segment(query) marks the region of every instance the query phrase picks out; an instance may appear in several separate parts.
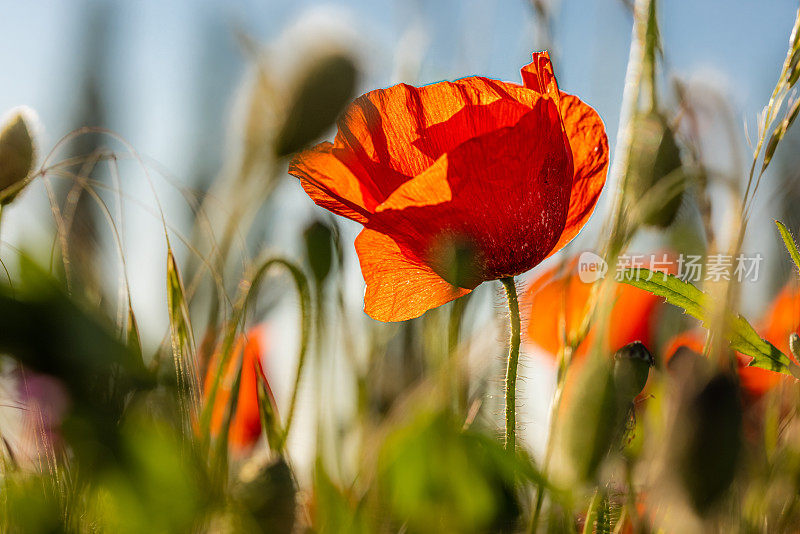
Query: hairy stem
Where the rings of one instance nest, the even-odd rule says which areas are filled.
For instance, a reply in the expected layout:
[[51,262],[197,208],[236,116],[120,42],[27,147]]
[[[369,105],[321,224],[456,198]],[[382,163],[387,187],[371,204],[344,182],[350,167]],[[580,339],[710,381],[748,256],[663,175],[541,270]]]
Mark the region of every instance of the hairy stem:
[[519,305],[516,287],[512,276],[501,279],[505,289],[509,307],[511,326],[510,342],[505,381],[505,446],[506,450],[514,451],[516,446],[516,385],[521,333]]

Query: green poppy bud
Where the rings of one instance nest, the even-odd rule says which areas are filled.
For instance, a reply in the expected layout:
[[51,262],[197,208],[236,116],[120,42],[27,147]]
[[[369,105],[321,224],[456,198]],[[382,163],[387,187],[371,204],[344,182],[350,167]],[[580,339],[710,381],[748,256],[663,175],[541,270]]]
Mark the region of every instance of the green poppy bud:
[[642,391],[647,381],[650,369],[655,363],[653,356],[645,346],[639,341],[634,341],[619,349],[614,356],[614,366],[613,375],[618,397],[623,403],[628,404],[634,400]]
[[232,494],[250,515],[255,523],[259,525],[263,531],[289,534],[295,530],[297,489],[291,469],[284,459],[280,457],[270,463],[266,463],[261,459],[254,460],[244,465],[238,479],[232,488]]
[[665,228],[672,223],[682,202],[684,184],[683,179],[675,173],[680,173],[681,165],[680,152],[675,140],[675,136],[666,119],[661,113],[652,112],[636,117],[633,122],[632,141],[629,164],[628,194],[644,211],[641,215],[641,222],[647,225]]
[[340,113],[353,98],[358,76],[357,68],[352,58],[339,54],[332,54],[317,60],[307,71],[299,83],[293,94],[293,99],[288,106],[288,111],[276,139],[275,152],[280,157],[288,155],[304,148],[323,134],[334,124]]
[[790,350],[795,358],[800,358],[800,336],[796,333],[792,333],[789,337],[789,344]]
[[602,462],[611,448],[627,413],[620,410],[614,383],[613,368],[607,358],[591,357],[577,377],[575,386],[567,401],[566,409],[563,419],[563,450],[566,457],[568,478],[583,481],[593,481]]
[[306,253],[308,262],[317,283],[320,284],[326,279],[330,272],[332,264],[334,234],[329,225],[320,221],[315,221],[306,228],[303,235],[306,248]]
[[22,109],[17,109],[10,113],[0,128],[0,206],[11,202],[26,184],[26,180],[34,168],[35,162],[35,145],[28,114]]
[[456,287],[473,288],[482,281],[482,259],[479,249],[469,237],[446,235],[436,239],[431,247],[429,254],[433,268],[440,276]]
[[678,476],[690,503],[698,514],[703,515],[724,495],[734,478],[741,450],[742,412],[738,385],[735,378],[726,373],[718,373],[704,385],[684,398],[677,424],[680,425],[675,432],[674,463],[678,470]]

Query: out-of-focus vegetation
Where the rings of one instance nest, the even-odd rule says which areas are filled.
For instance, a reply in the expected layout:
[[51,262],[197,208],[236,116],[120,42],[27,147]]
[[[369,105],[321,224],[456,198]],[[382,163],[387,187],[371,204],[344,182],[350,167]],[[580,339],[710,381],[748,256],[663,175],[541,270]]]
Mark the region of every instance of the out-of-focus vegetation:
[[[95,167],[138,155],[110,132],[90,128],[72,132],[54,147],[38,147],[31,113],[12,110],[0,127],[0,215],[11,208],[30,182],[69,179],[70,192],[47,189],[57,230],[50,265],[37,264],[24,249],[1,257],[6,276],[0,288],[0,352],[13,406],[19,409],[19,424],[0,429],[0,532],[100,532],[435,533],[448,532],[797,532],[800,528],[800,390],[797,386],[800,314],[797,273],[763,320],[750,322],[737,313],[741,289],[731,275],[696,287],[670,274],[626,270],[619,288],[611,275],[576,293],[568,281],[520,301],[527,344],[551,354],[558,375],[544,454],[535,456],[523,439],[509,451],[502,440],[502,346],[480,308],[490,304],[475,296],[464,297],[414,320],[392,325],[368,321],[348,308],[344,292],[348,257],[353,253],[339,222],[324,213],[302,230],[295,257],[253,249],[251,237],[285,172],[287,158],[327,133],[358,87],[359,62],[339,49],[307,59],[288,89],[277,83],[255,45],[245,39],[253,74],[242,90],[245,112],[234,153],[194,209],[195,225],[189,237],[173,232],[162,213],[169,326],[155,351],[140,339],[113,202],[125,203],[91,177]],[[637,0],[621,123],[609,181],[615,201],[609,214],[598,211],[608,229],[597,246],[612,272],[640,230],[659,231],[675,253],[738,256],[760,182],[800,109],[793,91],[800,74],[800,36],[795,25],[774,92],[761,117],[744,189],[714,174],[704,159],[690,86],[667,84],[655,0]],[[108,227],[110,248],[122,258],[116,285],[74,258],[82,245],[71,224],[86,214],[78,200],[90,201]],[[294,375],[277,378],[266,366],[276,337],[297,338]],[[729,228],[715,228],[710,220],[716,201],[708,187],[720,181],[728,185],[733,199]],[[91,145],[88,152],[62,158],[65,144],[98,135],[114,149]],[[266,321],[276,310],[296,312],[296,328],[282,330]],[[791,229],[778,223],[789,258],[800,261]],[[313,460],[302,464],[293,456],[299,442],[311,448]],[[575,261],[564,257],[555,283],[569,279]],[[533,2],[541,22],[548,15],[545,3]],[[191,251],[187,260],[178,261],[177,246]],[[636,340],[624,337],[636,325]]]

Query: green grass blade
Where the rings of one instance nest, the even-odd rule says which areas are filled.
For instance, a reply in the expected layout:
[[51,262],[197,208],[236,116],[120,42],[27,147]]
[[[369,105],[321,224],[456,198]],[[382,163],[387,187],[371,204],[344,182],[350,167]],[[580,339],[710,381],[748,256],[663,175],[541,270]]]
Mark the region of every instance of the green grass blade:
[[200,405],[196,358],[195,344],[189,317],[188,306],[185,299],[185,291],[177,264],[172,249],[168,247],[167,276],[167,295],[171,346],[182,407],[189,421],[193,420],[198,412]]

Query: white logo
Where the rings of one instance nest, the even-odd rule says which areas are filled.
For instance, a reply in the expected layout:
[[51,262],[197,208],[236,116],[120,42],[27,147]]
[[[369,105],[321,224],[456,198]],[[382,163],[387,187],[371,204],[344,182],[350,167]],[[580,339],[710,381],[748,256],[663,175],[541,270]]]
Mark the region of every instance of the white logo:
[[582,283],[592,283],[603,278],[606,274],[608,270],[608,265],[605,260],[593,252],[585,251],[579,256],[578,267],[578,276]]

